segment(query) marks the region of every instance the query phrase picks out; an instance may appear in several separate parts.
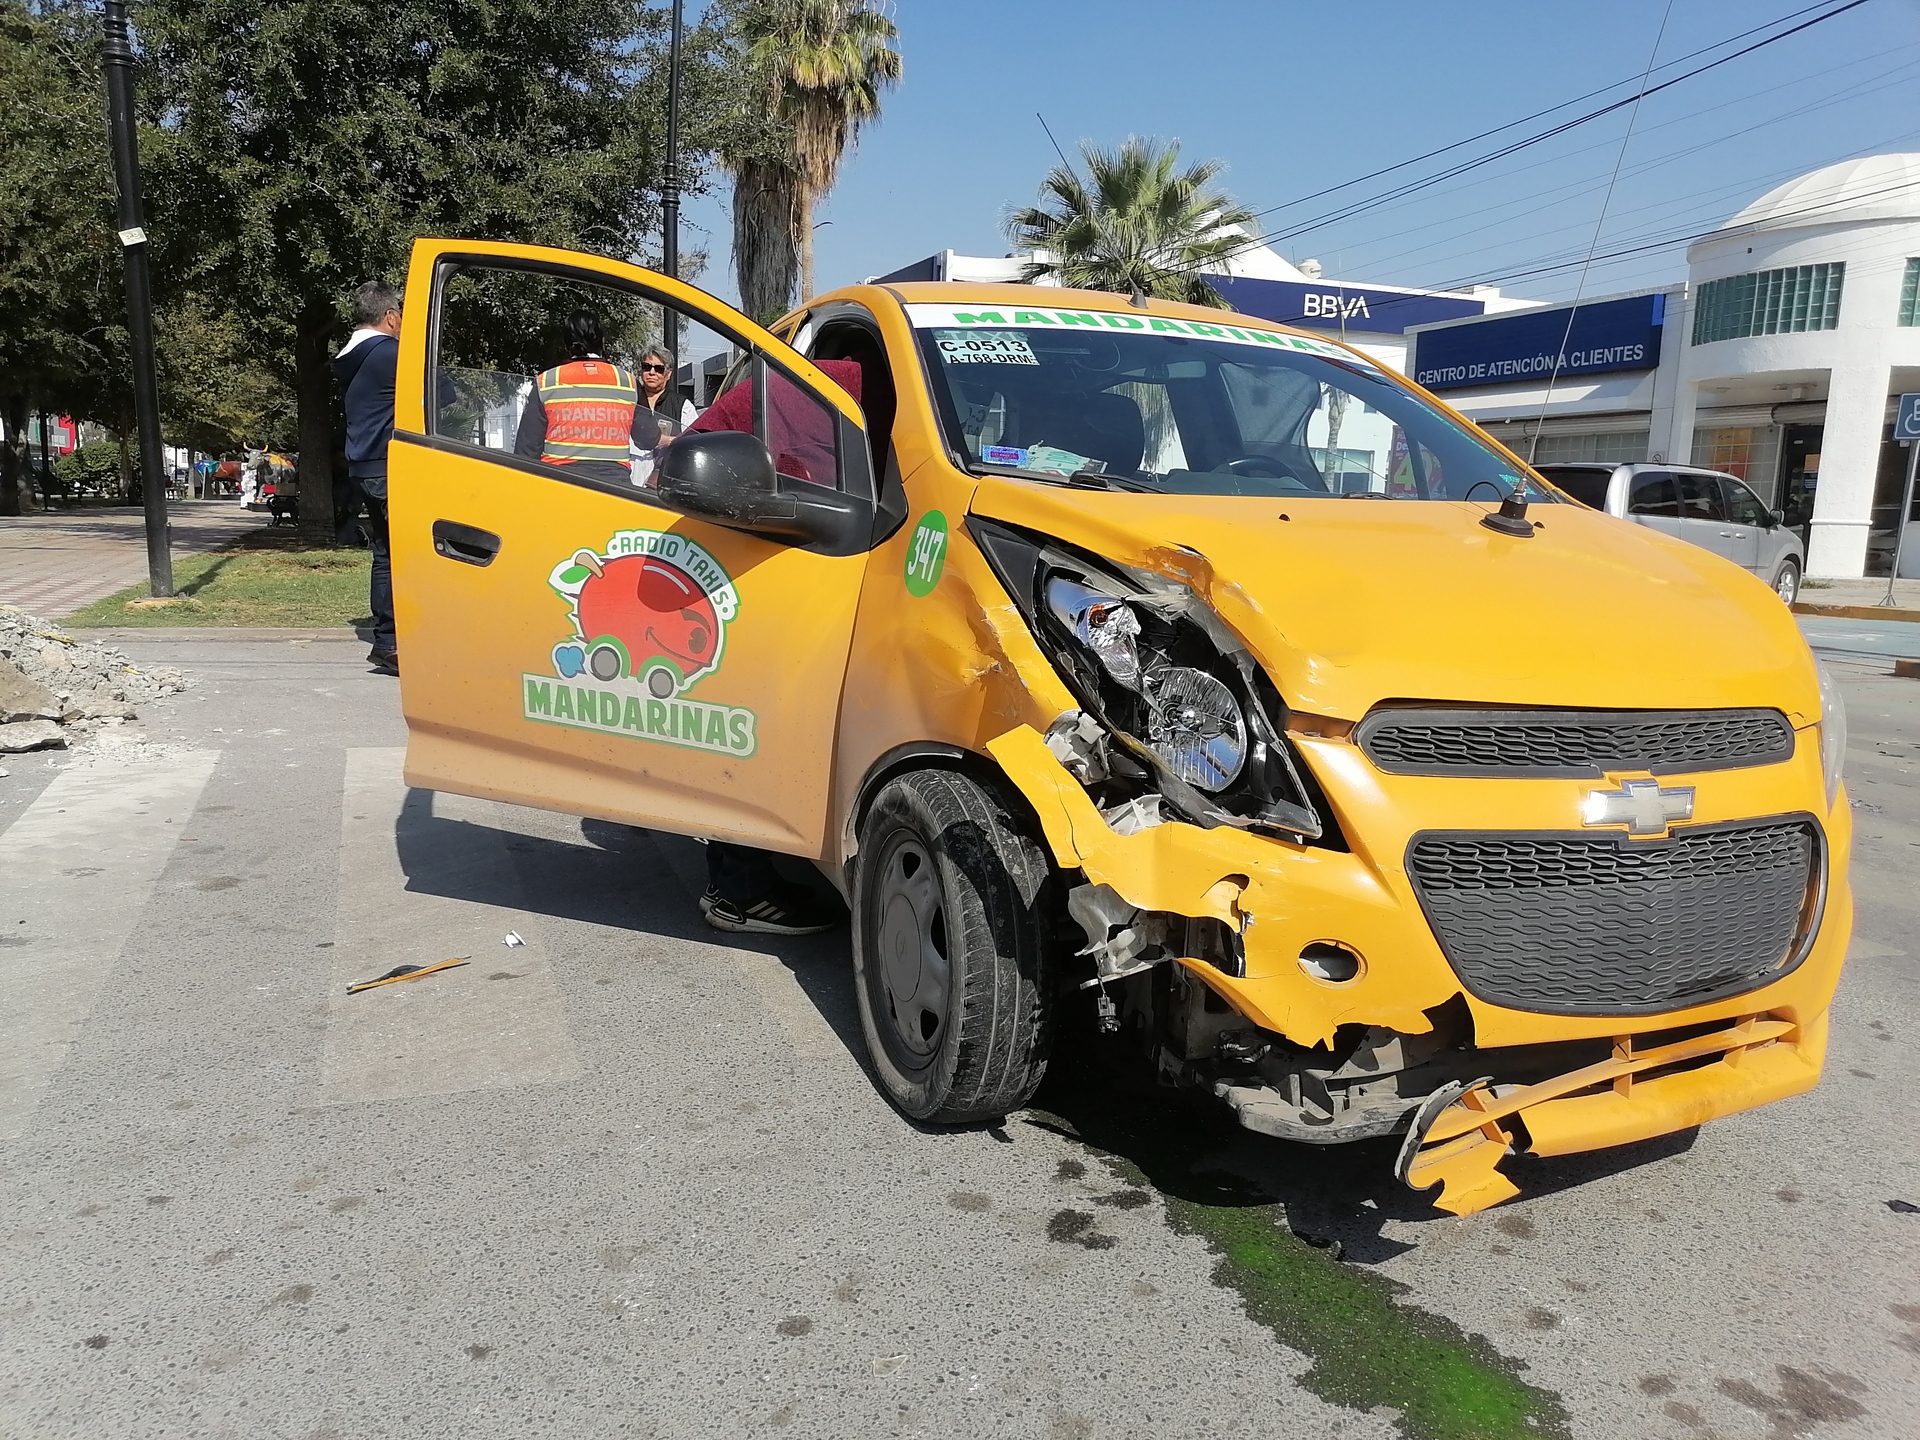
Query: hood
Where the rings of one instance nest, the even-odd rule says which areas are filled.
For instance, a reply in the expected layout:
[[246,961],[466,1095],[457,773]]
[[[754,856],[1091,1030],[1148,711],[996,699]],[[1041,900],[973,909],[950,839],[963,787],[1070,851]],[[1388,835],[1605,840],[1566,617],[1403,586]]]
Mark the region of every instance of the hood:
[[384,341],[397,347],[398,339],[381,331],[363,328],[355,331],[339,352],[333,357],[331,364],[343,390],[349,385],[365,361],[380,348],[378,342]]
[[1820,719],[1818,682],[1810,653],[1785,605],[1761,581],[1703,549],[1573,504],[1533,506],[1534,538],[1505,537],[1477,523],[1489,507],[1453,502],[1137,495],[1081,490],[989,476],[975,490],[972,513],[1050,535],[1093,554],[1178,578],[1204,596],[1267,669],[1290,706],[1351,721],[1386,700],[1604,709],[1778,706],[1797,728]]

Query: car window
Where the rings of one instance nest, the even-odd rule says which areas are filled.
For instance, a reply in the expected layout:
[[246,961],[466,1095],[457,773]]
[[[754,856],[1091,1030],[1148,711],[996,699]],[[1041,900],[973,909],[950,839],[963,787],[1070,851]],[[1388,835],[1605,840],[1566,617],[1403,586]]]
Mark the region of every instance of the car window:
[[1676,517],[1680,514],[1674,476],[1669,472],[1636,472],[1631,481],[1627,510],[1629,515],[1660,517]]
[[1465,426],[1391,379],[1369,360],[1325,341],[1224,323],[1240,318],[1223,312],[1219,324],[1121,312],[969,307],[908,304],[949,442],[979,472],[1007,471],[1118,490],[1207,495],[1332,496],[1476,501],[1491,506],[1524,483],[1530,499],[1552,504],[1557,498]]
[[1613,473],[1611,469],[1569,468],[1541,467],[1541,471],[1552,484],[1583,504],[1596,509],[1604,509]]
[[648,484],[657,455],[695,416],[686,384],[703,358],[731,345],[693,314],[603,276],[554,268],[534,270],[475,262],[463,265],[444,283],[434,329],[433,388],[427,409],[431,434],[476,449],[533,462],[573,481],[622,488]]
[[1733,523],[1765,527],[1770,521],[1769,512],[1754,493],[1744,484],[1736,480],[1723,477],[1720,482],[1724,492],[1726,511]]
[[1678,478],[1681,519],[1721,523],[1727,518],[1717,477],[1694,473],[1681,473]]

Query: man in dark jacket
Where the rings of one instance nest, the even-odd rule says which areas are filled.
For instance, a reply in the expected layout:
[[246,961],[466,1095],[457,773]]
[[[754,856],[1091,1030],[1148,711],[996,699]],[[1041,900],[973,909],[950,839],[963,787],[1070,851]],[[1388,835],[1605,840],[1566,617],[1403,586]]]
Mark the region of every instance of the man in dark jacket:
[[353,304],[356,329],[332,363],[343,393],[346,428],[346,453],[349,477],[365,500],[372,557],[370,608],[374,624],[374,638],[368,661],[385,672],[399,673],[393,607],[387,505],[388,448],[394,428],[395,379],[402,300],[399,293],[377,282],[367,282],[356,289]]

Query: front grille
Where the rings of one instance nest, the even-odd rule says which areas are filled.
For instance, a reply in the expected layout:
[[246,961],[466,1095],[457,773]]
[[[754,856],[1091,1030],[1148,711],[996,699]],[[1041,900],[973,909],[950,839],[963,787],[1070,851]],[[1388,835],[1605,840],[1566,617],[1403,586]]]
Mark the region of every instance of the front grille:
[[1505,711],[1464,709],[1387,709],[1368,716],[1357,729],[1358,744],[1380,770],[1399,774],[1597,778],[1608,772],[1686,773],[1772,764],[1792,757],[1793,730],[1780,712],[1767,709],[1672,711]]
[[1439,943],[1461,981],[1478,998],[1512,1008],[1561,1014],[1632,1013],[1675,1008],[1743,992],[1780,978],[1802,959],[1816,914],[1824,842],[1810,816],[1683,829],[1665,841],[1637,842],[1617,834],[1516,833],[1432,834],[1417,836],[1408,849],[1408,873]]

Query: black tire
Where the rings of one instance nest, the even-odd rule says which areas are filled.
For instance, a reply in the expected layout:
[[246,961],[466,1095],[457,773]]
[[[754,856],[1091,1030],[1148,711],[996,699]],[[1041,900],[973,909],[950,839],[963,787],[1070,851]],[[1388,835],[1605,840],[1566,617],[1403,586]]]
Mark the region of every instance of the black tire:
[[1772,583],[1772,587],[1785,603],[1790,605],[1796,602],[1800,588],[1801,572],[1796,560],[1788,559],[1779,568]]
[[1051,979],[1043,907],[1051,870],[1047,855],[998,798],[963,774],[926,769],[897,777],[878,793],[863,824],[853,883],[853,957],[861,1022],[873,1067],[888,1098],[909,1117],[931,1123],[970,1123],[998,1119],[1025,1104],[1044,1077],[1052,1040]]

